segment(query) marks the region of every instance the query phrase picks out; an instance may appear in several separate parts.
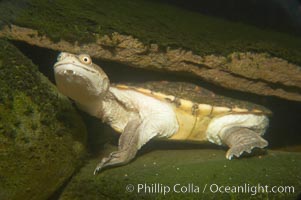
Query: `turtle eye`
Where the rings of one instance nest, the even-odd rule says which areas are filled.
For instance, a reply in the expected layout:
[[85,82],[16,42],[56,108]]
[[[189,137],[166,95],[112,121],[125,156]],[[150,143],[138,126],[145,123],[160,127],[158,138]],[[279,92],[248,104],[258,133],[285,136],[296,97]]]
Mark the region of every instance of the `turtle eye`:
[[92,62],[92,61],[89,55],[83,54],[79,56],[80,61],[84,64],[91,64]]

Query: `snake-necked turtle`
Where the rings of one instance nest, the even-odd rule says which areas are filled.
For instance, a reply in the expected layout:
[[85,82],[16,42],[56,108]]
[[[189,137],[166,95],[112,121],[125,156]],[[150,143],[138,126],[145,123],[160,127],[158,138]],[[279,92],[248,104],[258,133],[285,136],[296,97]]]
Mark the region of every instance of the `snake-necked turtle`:
[[134,158],[138,150],[146,143],[154,138],[162,138],[172,140],[205,141],[209,141],[219,145],[224,144],[230,147],[225,156],[229,159],[240,156],[244,152],[250,153],[253,148],[263,148],[267,146],[268,142],[261,137],[268,126],[267,109],[247,102],[244,102],[213,95],[215,94],[192,84],[184,83],[170,83],[166,82],[148,83],[143,84],[143,87],[131,85],[111,85],[107,76],[101,68],[93,63],[89,55],[84,54],[78,55],[62,52],[58,57],[57,61],[54,66],[56,83],[59,91],[75,101],[79,108],[109,124],[114,129],[118,132],[122,133],[119,139],[118,151],[113,152],[107,157],[103,158],[96,168],[94,173],[96,173],[105,167],[126,164]]

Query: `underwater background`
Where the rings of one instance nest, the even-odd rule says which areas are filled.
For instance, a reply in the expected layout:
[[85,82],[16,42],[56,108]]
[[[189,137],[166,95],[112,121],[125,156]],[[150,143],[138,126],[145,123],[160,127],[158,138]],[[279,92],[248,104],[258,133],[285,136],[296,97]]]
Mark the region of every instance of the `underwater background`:
[[[299,199],[301,194],[301,68],[301,0],[248,0],[244,1],[232,0],[186,0],[131,0],[120,1],[89,0],[85,1],[75,0],[0,0],[0,199],[47,199],[51,200],[64,199]],[[88,53],[96,64],[102,67],[112,83],[118,83],[155,81],[188,82],[209,90],[219,95],[247,101],[261,105],[272,111],[270,118],[270,125],[264,137],[269,143],[267,150],[263,153],[229,161],[225,157],[226,147],[211,144],[179,143],[164,141],[153,141],[143,147],[133,161],[125,166],[108,169],[94,177],[93,172],[97,163],[110,152],[117,149],[119,134],[96,118],[89,116],[78,109],[71,100],[59,93],[55,86],[53,66],[60,51],[75,53]],[[215,191],[217,186],[242,186],[247,192],[236,192]],[[255,192],[258,185],[271,187],[276,186],[277,192]],[[164,189],[173,187],[178,184],[176,191],[164,193]],[[138,191],[138,185],[149,186],[146,190]]]

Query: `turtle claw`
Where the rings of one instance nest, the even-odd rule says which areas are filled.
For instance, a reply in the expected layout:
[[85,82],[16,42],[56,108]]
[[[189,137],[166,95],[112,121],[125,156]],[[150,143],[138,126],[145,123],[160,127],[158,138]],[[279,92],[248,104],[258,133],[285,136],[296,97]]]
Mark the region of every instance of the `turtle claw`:
[[94,171],[94,175],[97,175],[104,167],[106,162],[107,163],[109,159],[110,158],[103,158],[101,162],[97,165]]
[[98,165],[95,169],[93,174],[96,175],[98,174],[101,168],[99,168]]
[[101,171],[102,167],[103,166],[97,165],[97,167],[95,169],[93,174],[96,175]]
[[119,150],[121,151],[115,151],[111,153],[108,157],[102,159],[101,161],[96,167],[94,171],[94,175],[98,174],[101,170],[109,166],[114,166],[121,165],[128,162],[130,158],[131,160],[132,158],[128,155],[127,151]]

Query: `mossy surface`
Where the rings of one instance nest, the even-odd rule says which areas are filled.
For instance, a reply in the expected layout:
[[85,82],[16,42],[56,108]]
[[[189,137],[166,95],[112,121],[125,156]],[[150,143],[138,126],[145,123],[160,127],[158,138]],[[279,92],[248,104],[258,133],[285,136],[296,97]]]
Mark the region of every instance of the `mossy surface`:
[[[288,153],[272,151],[268,151],[267,155],[252,157],[229,161],[225,159],[225,152],[221,150],[206,149],[190,150],[185,150],[155,150],[149,153],[138,156],[134,161],[125,166],[105,170],[96,176],[93,175],[93,171],[100,158],[90,160],[71,181],[60,198],[60,200],[83,199],[187,199],[274,199],[295,199],[298,194],[301,190],[301,174],[300,170],[301,164],[301,153]],[[280,190],[287,186],[294,186],[294,191],[283,193],[278,192],[276,193],[256,193],[255,188],[259,185],[265,187],[266,184],[270,189],[274,186],[279,186]],[[246,192],[227,192],[220,186],[239,186],[244,187]],[[150,187],[141,188],[138,193],[138,184],[145,184]],[[164,194],[163,188],[167,186],[170,187],[170,192]],[[133,192],[128,192],[127,187],[134,187]],[[216,191],[218,185],[222,191]]]
[[229,22],[224,20],[206,16],[196,13],[187,11],[173,6],[151,1],[143,0],[120,1],[116,0],[107,1],[103,0],[90,0],[86,1],[76,0],[53,1],[45,0],[26,0],[21,2],[16,0],[8,1],[1,1],[0,14],[3,23],[11,23],[22,26],[37,29],[43,35],[45,34],[55,41],[62,39],[73,42],[78,41],[82,43],[93,42],[99,36],[116,32],[136,37],[146,44],[155,43],[159,44],[164,50],[166,46],[188,49],[202,55],[214,54],[219,55],[227,55],[233,52],[244,52],[248,51],[257,52],[267,52],[275,56],[283,58],[295,63],[301,64],[301,38],[287,34],[264,30],[251,26],[238,23]]
[[81,160],[85,153],[86,130],[84,125],[74,109],[71,105],[68,99],[58,94],[52,84],[44,77],[39,72],[36,66],[7,41],[0,40],[0,146],[0,199],[46,199],[68,179],[81,164]]

